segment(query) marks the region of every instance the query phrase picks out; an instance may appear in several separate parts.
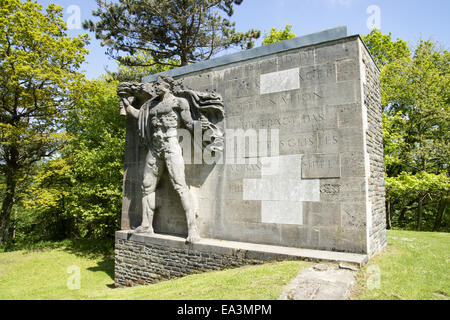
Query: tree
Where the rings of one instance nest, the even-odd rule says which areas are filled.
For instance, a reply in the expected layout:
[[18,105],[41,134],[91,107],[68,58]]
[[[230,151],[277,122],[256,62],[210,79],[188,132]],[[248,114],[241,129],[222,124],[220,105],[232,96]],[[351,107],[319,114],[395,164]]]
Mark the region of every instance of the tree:
[[5,178],[5,189],[0,216],[0,243],[7,240],[11,213],[15,200],[15,194],[18,184],[39,160],[55,155],[66,135],[61,128],[61,120],[70,105],[67,96],[69,91],[83,81],[84,77],[78,70],[83,62],[87,51],[85,47],[88,43],[87,35],[72,38],[67,36],[65,23],[62,18],[62,8],[51,3],[44,12],[42,6],[32,1],[3,0],[0,12],[0,126],[1,130],[0,143],[0,172]]
[[362,37],[376,63],[381,68],[387,64],[396,60],[403,58],[409,57],[411,53],[407,43],[400,39],[393,41],[391,33],[387,34],[382,34],[378,29],[374,29],[367,35]]
[[[414,50],[410,50],[404,41],[399,39],[393,41],[390,34],[385,36],[378,31],[373,31],[364,39],[381,69],[382,104],[384,111],[383,120],[387,191],[388,221],[391,214],[398,215],[397,223],[404,226],[407,221],[406,213],[415,211],[415,228],[422,231],[425,220],[427,229],[438,230],[444,220],[448,204],[448,185],[450,154],[449,137],[450,114],[449,110],[450,94],[450,69],[450,55],[448,51],[437,47],[432,41],[420,41]],[[431,216],[434,216],[434,227],[432,221]]]
[[[401,203],[402,207],[401,214],[399,217],[400,222],[399,225],[404,227],[406,220],[405,213],[409,210],[416,209],[417,213],[416,221],[411,220],[411,225],[415,226],[418,231],[422,230],[425,213],[430,212],[430,218],[434,215],[436,219],[430,219],[428,230],[438,231],[446,213],[450,188],[450,179],[446,173],[436,174],[430,174],[423,171],[413,174],[404,172],[395,177],[387,177],[386,184],[388,188],[388,201],[391,203]],[[425,210],[427,205],[430,210]],[[439,199],[437,202],[435,199]]]
[[294,38],[296,37],[295,33],[291,32],[292,26],[293,25],[287,24],[284,30],[278,30],[275,28],[271,28],[270,33],[270,34],[266,32],[263,40],[262,45],[266,45],[271,44],[282,41]]
[[131,81],[141,82],[142,78],[150,74],[154,74],[162,72],[167,71],[174,68],[174,65],[180,64],[179,60],[173,59],[169,60],[170,64],[166,65],[155,64],[153,58],[146,52],[139,52],[135,54],[135,58],[142,62],[144,66],[130,66],[124,65],[118,61],[118,70],[115,72],[107,72],[108,76],[109,77],[120,82],[124,82]]
[[396,127],[401,139],[398,153],[403,162],[396,168],[391,168],[391,172],[396,173],[401,170],[412,172],[425,171],[431,173],[438,173],[446,170],[450,159],[449,143],[450,117],[449,111],[450,93],[449,88],[450,82],[450,53],[446,50],[441,51],[430,41],[420,41],[412,56],[395,60],[384,67],[382,73],[384,83],[382,97],[385,113],[392,118],[397,117],[402,124]]
[[70,145],[63,158],[69,158],[72,168],[71,173],[72,185],[64,207],[66,214],[72,216],[76,222],[76,235],[87,238],[114,238],[114,232],[120,228],[120,217],[122,206],[122,191],[125,143],[125,117],[120,116],[117,92],[118,82],[105,79],[99,79],[88,84],[85,89],[79,91],[74,95],[79,97],[76,104],[77,108],[69,115],[66,123],[67,131],[72,137]]
[[29,196],[25,202],[27,208],[34,211],[39,229],[48,231],[40,236],[47,240],[52,240],[68,238],[112,238],[119,225],[122,200],[122,190],[125,132],[125,118],[120,116],[119,109],[119,99],[116,93],[118,82],[104,78],[88,82],[83,86],[72,92],[72,98],[75,102],[75,108],[68,113],[65,120],[65,126],[69,137],[58,158],[45,162],[36,172],[33,185],[28,191]]
[[[389,79],[389,85],[385,86],[383,97],[386,112],[393,119],[397,118],[396,132],[398,139],[389,143],[396,145],[397,149],[396,156],[399,161],[391,162],[389,170],[391,174],[403,173],[407,172],[415,176],[427,174],[426,178],[429,182],[443,174],[447,177],[447,186],[448,182],[450,155],[450,118],[449,105],[450,99],[449,82],[450,78],[449,74],[450,58],[449,52],[445,50],[441,51],[430,41],[420,41],[412,57],[399,59],[387,65],[383,71],[385,79]],[[427,197],[429,206],[434,207],[436,226],[439,226],[445,212],[448,201],[448,188],[442,183],[432,188],[433,192],[427,187],[421,187],[417,184],[412,184],[417,187],[415,191],[417,207],[417,230],[422,230]],[[438,207],[437,203],[442,203]]]
[[[245,33],[236,32],[234,23],[227,19],[234,14],[234,5],[239,5],[244,0],[121,0],[112,3],[104,0],[97,0],[98,9],[92,14],[100,19],[96,24],[91,20],[83,22],[83,27],[95,33],[96,38],[102,40],[102,45],[108,46],[107,54],[127,66],[144,66],[159,65],[182,66],[201,60],[206,60],[223,50],[235,46],[240,46],[244,48],[251,48],[254,44],[253,39],[260,37],[260,31],[252,30]],[[142,60],[134,54],[147,52],[154,60],[150,62],[146,59]],[[123,52],[126,56],[120,56]]]

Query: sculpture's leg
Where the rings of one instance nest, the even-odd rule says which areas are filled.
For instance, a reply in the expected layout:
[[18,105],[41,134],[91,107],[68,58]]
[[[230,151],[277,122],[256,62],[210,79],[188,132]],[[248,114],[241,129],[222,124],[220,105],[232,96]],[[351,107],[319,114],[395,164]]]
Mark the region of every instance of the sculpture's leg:
[[142,225],[135,230],[138,233],[149,233],[153,234],[153,221],[154,213],[156,205],[156,193],[155,193],[157,185],[163,171],[164,167],[162,160],[155,156],[150,150],[147,154],[146,160],[144,168],[143,180],[142,189],[143,194],[142,199]]
[[181,148],[177,140],[171,138],[169,141],[169,150],[165,153],[166,163],[172,185],[173,184],[174,188],[180,197],[183,208],[186,214],[188,229],[188,236],[186,241],[192,243],[201,239],[195,221],[196,215],[192,198],[189,188],[186,183],[185,178],[185,166]]

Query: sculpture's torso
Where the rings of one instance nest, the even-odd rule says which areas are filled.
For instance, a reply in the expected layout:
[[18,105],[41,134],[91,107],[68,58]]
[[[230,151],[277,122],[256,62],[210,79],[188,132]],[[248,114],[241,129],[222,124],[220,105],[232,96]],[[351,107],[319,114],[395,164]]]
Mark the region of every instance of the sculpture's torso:
[[180,103],[178,99],[173,96],[155,104],[149,109],[149,119],[152,135],[151,147],[161,156],[164,151],[169,151],[171,143],[174,143],[174,138],[177,142],[177,129],[181,126],[180,116],[175,109]]

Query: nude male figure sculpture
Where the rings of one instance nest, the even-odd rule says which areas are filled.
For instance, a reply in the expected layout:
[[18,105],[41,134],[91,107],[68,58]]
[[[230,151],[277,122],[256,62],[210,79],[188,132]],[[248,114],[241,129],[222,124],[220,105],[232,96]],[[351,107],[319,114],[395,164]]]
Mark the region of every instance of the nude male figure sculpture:
[[[199,240],[200,236],[195,222],[196,216],[191,193],[185,179],[185,166],[181,147],[178,138],[178,130],[185,129],[192,131],[194,127],[194,121],[199,121],[202,128],[207,128],[218,131],[214,123],[217,119],[212,121],[202,113],[202,108],[212,110],[219,114],[218,119],[223,118],[223,111],[221,103],[221,98],[216,95],[198,93],[189,90],[185,90],[175,95],[173,91],[173,79],[160,77],[153,86],[153,96],[149,99],[138,109],[132,106],[132,101],[125,97],[127,91],[119,86],[118,92],[121,97],[121,102],[127,114],[138,120],[139,133],[148,149],[144,165],[142,185],[142,223],[134,232],[141,233],[154,233],[153,226],[153,220],[156,204],[156,188],[163,172],[167,169],[171,183],[179,196],[186,215],[188,230],[187,242],[195,242]],[[220,131],[216,136],[220,139]],[[183,93],[188,93],[185,99]]]

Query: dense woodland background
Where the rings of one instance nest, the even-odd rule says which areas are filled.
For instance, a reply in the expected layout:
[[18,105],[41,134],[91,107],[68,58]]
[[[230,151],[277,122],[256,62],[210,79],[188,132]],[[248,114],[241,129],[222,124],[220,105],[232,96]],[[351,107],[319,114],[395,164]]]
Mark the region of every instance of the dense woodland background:
[[[0,197],[2,204],[0,215],[0,243],[9,245],[46,240],[52,241],[70,238],[113,239],[120,222],[125,132],[125,119],[119,115],[116,89],[119,81],[138,80],[144,75],[203,60],[233,46],[239,46],[244,50],[252,47],[254,39],[260,37],[260,31],[236,32],[230,18],[242,0],[195,0],[157,1],[157,6],[145,6],[146,1],[119,1],[114,4],[98,0],[97,22],[86,21],[83,26],[104,42],[108,54],[118,60],[119,72],[106,74],[90,82],[78,71],[87,53],[88,35],[68,38],[61,7],[49,5],[46,9],[33,1],[1,0],[0,18]],[[450,84],[449,51],[433,41],[422,40],[413,45],[375,30],[363,37],[381,71],[387,198],[387,228],[450,232],[449,197],[449,123]],[[264,36],[263,45],[295,37],[289,24],[284,30],[273,29]],[[146,28],[150,20],[153,28]]]

